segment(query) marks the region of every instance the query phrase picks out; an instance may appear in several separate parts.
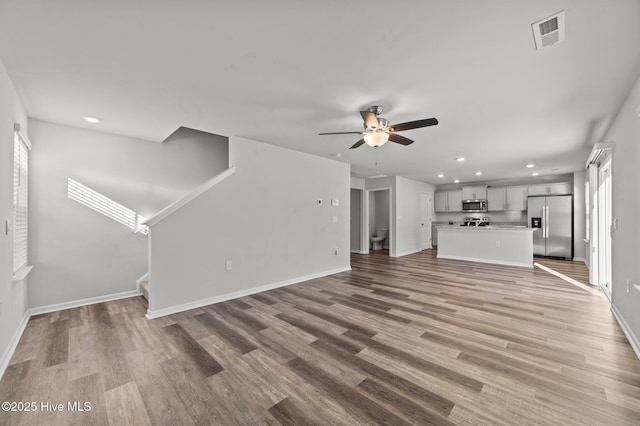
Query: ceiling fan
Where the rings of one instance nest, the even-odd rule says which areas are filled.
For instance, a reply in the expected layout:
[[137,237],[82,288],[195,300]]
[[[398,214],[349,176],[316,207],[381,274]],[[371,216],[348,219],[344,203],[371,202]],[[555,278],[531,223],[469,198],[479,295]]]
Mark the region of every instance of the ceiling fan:
[[389,140],[406,146],[414,142],[414,141],[403,136],[396,134],[396,132],[437,125],[439,120],[432,118],[401,123],[389,126],[389,121],[385,118],[379,117],[383,110],[383,106],[371,106],[365,111],[360,111],[362,117],[364,121],[364,131],[346,132],[319,133],[319,135],[358,134],[363,135],[363,138],[350,147],[350,149],[358,148],[365,143],[376,148],[383,145]]

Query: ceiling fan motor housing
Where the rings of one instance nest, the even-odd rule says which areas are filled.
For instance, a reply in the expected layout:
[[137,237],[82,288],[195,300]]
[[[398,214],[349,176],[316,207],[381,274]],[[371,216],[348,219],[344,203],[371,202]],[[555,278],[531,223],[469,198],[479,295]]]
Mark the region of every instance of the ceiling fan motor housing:
[[368,111],[373,113],[377,116],[379,116],[383,111],[384,110],[383,106],[370,106],[368,109]]

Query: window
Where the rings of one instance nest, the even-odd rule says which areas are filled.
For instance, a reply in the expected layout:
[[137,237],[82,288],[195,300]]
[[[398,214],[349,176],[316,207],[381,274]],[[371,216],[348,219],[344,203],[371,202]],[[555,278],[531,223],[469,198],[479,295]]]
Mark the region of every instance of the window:
[[142,224],[147,220],[147,218],[103,195],[71,178],[68,178],[68,197],[102,214],[107,217],[120,223],[130,228],[136,232],[146,235],[149,231],[147,226]]
[[13,214],[13,227],[13,268],[14,274],[18,271],[27,266],[28,262],[28,153],[31,147],[30,142],[17,131],[14,133],[14,181]]

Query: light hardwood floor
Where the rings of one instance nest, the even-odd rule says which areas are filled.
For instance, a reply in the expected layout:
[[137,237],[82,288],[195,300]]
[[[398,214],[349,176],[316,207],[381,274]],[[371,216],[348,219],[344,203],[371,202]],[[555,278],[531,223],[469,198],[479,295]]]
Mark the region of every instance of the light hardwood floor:
[[[154,320],[145,320],[146,302],[138,297],[32,317],[0,385],[0,401],[37,402],[36,412],[0,412],[0,424],[159,425],[217,424],[224,425],[284,424],[319,425],[385,424],[596,425],[640,424],[640,364],[613,317],[604,295],[589,293],[542,270],[498,266],[437,259],[433,250],[395,259],[378,254],[352,256],[352,271]],[[91,411],[68,412],[67,401],[90,402]],[[42,411],[42,402],[64,403],[64,412]],[[577,279],[586,272],[584,265],[562,264]]]

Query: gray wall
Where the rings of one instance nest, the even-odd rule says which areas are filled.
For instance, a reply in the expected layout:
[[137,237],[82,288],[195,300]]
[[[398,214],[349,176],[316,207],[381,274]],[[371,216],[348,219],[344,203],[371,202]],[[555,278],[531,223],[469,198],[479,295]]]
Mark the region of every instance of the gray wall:
[[[349,237],[350,165],[336,161],[233,136],[230,141],[232,165],[236,167],[235,173],[151,227],[150,278],[151,289],[149,307],[151,317],[222,299],[234,295],[250,293],[265,287],[349,269]],[[225,270],[225,262],[232,260],[232,270]],[[339,206],[331,206],[331,199],[338,199]]]
[[397,237],[396,256],[400,256],[417,252],[421,250],[422,229],[421,228],[421,193],[431,193],[432,199],[435,189],[434,185],[412,180],[398,176],[396,179],[396,229]]
[[574,260],[579,260],[586,263],[587,261],[586,255],[587,249],[584,239],[586,238],[586,217],[585,192],[586,172],[583,170],[574,173],[573,187],[574,201]]
[[612,287],[613,309],[618,314],[636,346],[636,353],[640,353],[640,291],[632,285],[629,294],[626,290],[626,280],[640,287],[640,225],[638,221],[638,214],[640,208],[640,80],[639,78],[617,116],[605,139],[616,143],[612,160],[612,174],[613,218],[618,220],[618,229],[612,232],[612,263],[613,283]]
[[390,250],[390,256],[396,257],[414,253],[421,250],[421,193],[434,193],[435,189],[434,185],[405,178],[398,176],[373,179],[366,179],[365,184],[367,189],[390,188],[391,203],[389,240]]
[[14,122],[21,124],[21,133],[28,136],[29,132],[26,113],[9,78],[2,62],[0,60],[0,299],[2,307],[0,315],[0,362],[9,361],[5,357],[15,334],[27,310],[27,297],[28,279],[14,283],[12,279],[13,275],[13,233],[5,234],[5,220],[13,220],[13,160]]
[[194,131],[180,131],[163,144],[45,122],[33,119],[30,124],[33,145],[30,174],[30,261],[36,266],[30,276],[29,307],[39,307],[118,293],[135,289],[135,283],[148,269],[148,242],[146,236],[134,234],[132,230],[67,197],[67,179],[72,178],[119,203],[145,216],[149,217],[190,190],[228,167],[228,150],[226,138]]
[[389,229],[390,221],[390,190],[383,190],[374,192],[376,197],[375,214],[375,225],[373,229],[374,235],[377,229]]

